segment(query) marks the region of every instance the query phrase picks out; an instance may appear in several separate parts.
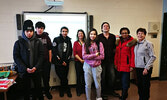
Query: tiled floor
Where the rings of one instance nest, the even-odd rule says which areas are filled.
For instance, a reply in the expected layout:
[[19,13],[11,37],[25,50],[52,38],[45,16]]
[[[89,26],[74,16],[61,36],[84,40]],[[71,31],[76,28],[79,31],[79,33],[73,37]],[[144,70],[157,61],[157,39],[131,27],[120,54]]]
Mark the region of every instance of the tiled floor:
[[[167,100],[167,81],[152,80],[151,83],[151,95],[150,100]],[[86,100],[86,98],[85,94],[82,94],[82,95],[78,97],[77,95],[76,97],[76,93],[75,88],[71,88],[72,94],[73,95],[72,98],[67,97],[66,93],[64,96],[65,97],[59,97],[59,93],[57,89],[52,89],[51,94],[52,92],[53,98],[52,100]],[[138,100],[138,96],[137,89],[136,85],[131,83],[130,86],[128,99],[126,100]],[[118,98],[111,96],[110,97],[109,95],[108,100],[119,100]],[[93,88],[92,93],[92,100],[95,100],[95,91]],[[121,91],[119,90],[115,92],[121,93]],[[46,96],[45,99],[46,100],[47,100]]]

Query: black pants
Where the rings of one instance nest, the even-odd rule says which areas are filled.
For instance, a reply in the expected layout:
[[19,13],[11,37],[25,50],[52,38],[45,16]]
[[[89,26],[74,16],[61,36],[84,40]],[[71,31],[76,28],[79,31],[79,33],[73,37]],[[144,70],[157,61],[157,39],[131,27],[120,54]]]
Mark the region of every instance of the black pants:
[[143,72],[144,68],[136,68],[137,80],[138,84],[137,82],[138,88],[139,100],[149,100],[150,94],[150,81],[152,72],[152,68],[149,69],[151,70],[149,70],[147,75],[143,75]]
[[55,67],[56,73],[60,80],[60,87],[59,92],[61,92],[68,91],[66,92],[70,91],[70,89],[68,85],[68,78],[67,78],[69,70],[69,64],[66,65],[68,66],[59,65],[55,65]]
[[36,72],[32,74],[28,74],[28,73],[24,75],[22,79],[23,79],[23,83],[24,91],[23,90],[24,94],[24,100],[30,100],[30,94],[32,86],[31,87],[31,82],[32,82],[34,86],[34,90],[32,94],[32,95],[34,98],[38,98],[39,100],[43,100],[43,96],[41,88],[41,76],[39,75],[42,75],[38,72]]
[[76,89],[77,93],[83,93],[85,88],[84,74],[83,68],[83,64],[79,61],[75,61],[75,65],[77,80],[77,85]]
[[50,86],[49,84],[50,78],[51,63],[49,62],[44,62],[43,65],[42,77],[44,86],[45,93],[49,92]]
[[101,84],[102,90],[102,94],[106,94],[106,91],[108,93],[109,92],[113,92],[114,91],[115,77],[115,71],[114,64],[111,62],[102,62],[101,67],[102,65],[102,71],[101,78],[102,76]]

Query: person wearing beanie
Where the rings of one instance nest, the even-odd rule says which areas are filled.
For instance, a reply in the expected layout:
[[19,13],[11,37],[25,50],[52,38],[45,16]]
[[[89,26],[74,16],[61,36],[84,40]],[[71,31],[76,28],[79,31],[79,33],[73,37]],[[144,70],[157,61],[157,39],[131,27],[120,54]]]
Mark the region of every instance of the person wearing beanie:
[[43,44],[44,48],[44,60],[42,66],[42,76],[44,88],[45,94],[48,99],[52,99],[52,96],[49,91],[50,89],[49,81],[50,79],[51,61],[52,53],[51,54],[52,45],[49,35],[47,32],[44,32],[45,26],[46,25],[42,22],[40,21],[36,23],[35,26],[36,31],[35,33],[37,38],[41,40]]
[[41,81],[40,72],[43,60],[44,52],[43,46],[41,41],[35,37],[33,23],[31,20],[25,20],[23,26],[22,38],[21,38],[15,42],[13,50],[13,54],[14,62],[17,64],[19,77],[22,79],[23,83],[23,88],[24,100],[30,100],[30,91],[32,86],[31,85],[31,81],[33,84],[34,88],[34,92],[32,93],[33,99],[33,100],[37,100],[38,97],[38,100],[44,100],[44,98],[42,94],[41,87]]

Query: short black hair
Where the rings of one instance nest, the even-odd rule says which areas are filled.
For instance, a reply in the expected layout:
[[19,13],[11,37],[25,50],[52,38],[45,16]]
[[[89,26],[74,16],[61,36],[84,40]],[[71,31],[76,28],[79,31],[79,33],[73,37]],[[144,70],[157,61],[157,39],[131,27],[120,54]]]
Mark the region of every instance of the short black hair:
[[66,26],[62,26],[64,27],[61,27],[60,31],[61,33],[63,29],[66,29],[68,33],[69,31],[69,30]]
[[126,27],[124,27],[120,29],[120,35],[123,30],[127,30],[128,34],[130,34],[130,30]]
[[45,24],[42,22],[40,21],[35,24],[35,28],[42,28],[42,26],[45,30]]
[[101,29],[102,33],[104,31],[102,29],[104,24],[108,24],[110,30],[110,24],[107,22],[103,22],[101,25]]
[[136,32],[137,35],[138,33],[139,32],[143,32],[146,36],[147,32],[145,28],[138,28]]

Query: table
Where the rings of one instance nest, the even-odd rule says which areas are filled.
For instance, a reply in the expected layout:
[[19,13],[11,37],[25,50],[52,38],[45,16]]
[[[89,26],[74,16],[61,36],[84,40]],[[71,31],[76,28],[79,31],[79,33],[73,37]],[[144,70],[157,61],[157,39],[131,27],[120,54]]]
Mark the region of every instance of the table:
[[4,99],[7,100],[7,96],[6,92],[9,90],[10,86],[12,86],[16,79],[18,75],[19,74],[14,74],[16,75],[9,76],[8,79],[13,79],[13,81],[12,85],[11,85],[6,89],[0,89],[0,92],[3,92],[4,94]]

